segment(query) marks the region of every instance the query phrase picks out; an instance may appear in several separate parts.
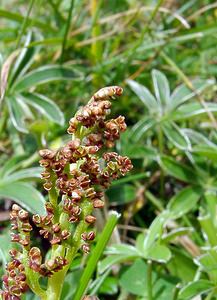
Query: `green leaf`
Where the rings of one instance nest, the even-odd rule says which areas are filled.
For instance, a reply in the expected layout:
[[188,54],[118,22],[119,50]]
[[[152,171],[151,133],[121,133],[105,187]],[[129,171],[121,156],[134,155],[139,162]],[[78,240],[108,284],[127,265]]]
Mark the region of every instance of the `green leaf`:
[[15,170],[19,168],[19,164],[25,157],[26,159],[26,155],[17,155],[15,156],[14,156],[7,160],[1,168],[0,171],[0,178],[2,178],[11,173],[15,171]]
[[211,217],[213,223],[215,227],[216,229],[217,227],[217,220],[216,216],[217,206],[217,197],[216,193],[214,193],[206,192],[204,195],[205,200],[207,205],[207,210]]
[[121,287],[123,288],[130,293],[137,295],[143,296],[147,295],[146,283],[147,273],[147,267],[146,263],[142,260],[141,259],[137,259],[132,266],[129,267],[126,272],[125,272],[121,275],[120,282]]
[[192,168],[190,168],[190,167],[178,162],[171,157],[166,156],[162,156],[160,159],[160,162],[159,162],[162,168],[170,175],[180,180],[185,182],[190,183],[198,184],[199,180],[199,178]]
[[217,162],[217,147],[202,145],[198,145],[198,146],[193,147],[192,152],[193,153],[200,155],[203,158],[205,158],[210,160],[215,163]]
[[170,108],[173,110],[179,106],[193,97],[201,93],[208,87],[214,84],[215,82],[216,81],[212,79],[208,80],[196,79],[192,81],[192,85],[194,86],[194,91],[190,90],[185,84],[183,84],[177,87],[174,91],[171,96],[171,99]]
[[117,294],[118,290],[118,278],[110,276],[106,277],[104,281],[102,283],[99,290],[99,293],[110,295],[114,295]]
[[[8,10],[0,9],[0,16],[1,18],[5,18],[19,23],[23,23],[25,19],[25,17],[24,17],[19,13],[12,12]],[[39,28],[44,30],[47,31],[54,31],[54,30],[49,24],[45,23],[43,23],[37,19],[33,19],[28,17],[27,21],[26,19],[27,24],[25,25],[29,26],[32,25]]]
[[189,150],[191,149],[191,145],[190,141],[186,135],[182,131],[174,122],[169,122],[169,121],[163,123],[162,128],[166,137],[169,139],[174,146],[181,150]]
[[10,81],[10,85],[27,71],[33,62],[35,56],[38,52],[40,48],[41,47],[28,47],[31,42],[34,38],[34,36],[32,32],[31,31],[27,34],[24,46],[20,52],[20,53],[16,60],[12,70],[11,72]]
[[155,113],[159,112],[159,107],[156,100],[149,90],[147,88],[133,80],[127,80],[127,83],[133,91],[143,103],[150,112]]
[[135,200],[136,196],[136,190],[135,186],[129,184],[119,185],[114,185],[116,184],[112,185],[106,193],[106,194],[108,197],[110,202],[119,205],[129,203]]
[[1,78],[0,83],[1,81],[0,90],[0,102],[2,101],[5,95],[8,84],[8,80],[12,64],[13,64],[20,50],[19,49],[15,51],[11,53],[11,54],[6,60],[3,65],[1,69]]
[[25,119],[27,116],[24,110],[23,102],[22,104],[19,100],[20,99],[18,99],[11,95],[10,97],[6,98],[8,107],[9,108],[10,116],[13,126],[19,131],[24,133],[28,133],[28,131],[25,124]]
[[73,299],[73,295],[75,292],[79,284],[80,279],[82,271],[81,269],[77,270],[73,270],[73,272],[69,272],[66,276],[64,280],[63,289],[61,295],[61,300],[71,300]]
[[16,82],[13,88],[16,92],[20,92],[29,88],[52,81],[57,80],[74,80],[81,79],[80,74],[72,69],[66,67],[55,65],[47,65],[34,70],[27,74]]
[[181,289],[180,293],[179,294],[180,299],[184,299],[188,300],[194,298],[192,297],[198,296],[202,294],[206,293],[212,290],[214,287],[213,283],[207,280],[201,279],[200,280],[194,281],[189,283],[188,285]]
[[175,239],[180,236],[187,235],[195,230],[193,229],[195,228],[189,227],[179,227],[181,228],[177,228],[173,230],[172,230],[168,233],[163,234],[162,239],[163,242],[166,243],[167,243]]
[[146,133],[149,129],[150,129],[156,124],[156,120],[151,117],[147,116],[146,116],[143,118],[132,127],[130,133],[129,132],[129,137],[132,141],[133,143],[137,143]]
[[217,238],[216,229],[212,221],[211,215],[209,214],[205,214],[207,215],[202,215],[198,217],[198,220],[200,224],[204,235],[208,244],[214,247],[217,246]]
[[122,263],[128,261],[130,261],[136,258],[137,257],[139,257],[138,253],[131,253],[129,254],[122,254],[107,256],[106,258],[99,262],[98,267],[98,271],[100,275],[109,269],[114,265]]
[[7,182],[12,182],[20,180],[30,179],[41,178],[41,174],[42,170],[40,167],[32,167],[34,168],[29,168],[17,171],[3,178],[4,183]]
[[202,192],[201,188],[195,187],[188,187],[183,189],[173,197],[172,198],[169,202],[167,206],[167,208],[171,213],[171,217],[176,219],[184,215],[194,208],[196,208],[197,203],[201,196]]
[[150,248],[146,256],[146,259],[149,259],[155,261],[159,263],[166,263],[170,260],[172,255],[170,250],[167,246],[157,243],[151,248]]
[[8,229],[4,231],[0,236],[1,243],[0,244],[0,261],[2,262],[4,269],[10,258],[9,254],[9,250],[10,250],[12,245],[11,244],[11,239],[9,230]]
[[161,238],[163,231],[163,227],[168,219],[169,215],[168,211],[164,211],[155,218],[148,230],[148,232],[144,240],[143,255],[146,257],[156,242]]
[[155,148],[146,146],[145,145],[143,146],[132,144],[127,144],[124,148],[122,152],[122,155],[125,155],[133,159],[146,158],[155,159],[157,154],[157,152]]
[[170,90],[169,83],[165,75],[161,72],[157,70],[153,70],[152,73],[152,77],[154,88],[156,99],[157,99],[159,104],[162,108],[166,106],[170,101]]
[[190,256],[186,254],[185,253],[182,249],[173,247],[172,252],[173,253],[172,257],[168,263],[167,262],[167,267],[170,273],[179,278],[184,282],[187,283],[193,280],[195,276],[195,274],[198,268],[197,267]]
[[216,247],[214,248],[213,248],[206,250],[206,253],[198,257],[194,260],[196,264],[200,267],[201,270],[207,273],[212,281],[217,282],[217,251]]
[[131,256],[131,255],[135,256],[139,254],[137,250],[134,246],[122,243],[123,244],[115,244],[111,246],[106,248],[105,254],[110,256],[111,255],[118,255]]
[[45,201],[42,195],[33,187],[30,184],[21,182],[15,182],[8,184],[3,185],[5,184],[0,183],[0,196],[1,198],[10,199],[16,202],[24,208],[32,213],[45,214],[45,209],[44,207]]
[[190,128],[186,128],[182,129],[182,131],[190,140],[192,144],[193,143],[199,146],[203,146],[205,145],[216,149],[217,151],[217,145],[213,143],[210,139],[206,138],[203,134],[197,131]]
[[140,179],[147,178],[149,177],[149,173],[147,172],[143,172],[145,173],[138,173],[133,175],[127,176],[123,178],[118,179],[112,182],[112,186],[120,185],[127,182],[131,182],[132,184],[132,182]]
[[184,104],[173,113],[172,112],[171,116],[173,119],[174,120],[181,120],[190,118],[203,114],[207,114],[208,111],[215,113],[217,112],[217,103],[206,102],[206,108],[205,108],[198,102],[194,102],[196,103],[190,103]]
[[64,124],[64,116],[63,114],[57,105],[51,100],[43,95],[42,95],[35,93],[25,93],[21,95],[24,101],[28,104],[32,106],[36,109],[46,117],[55,123],[62,125]]
[[[145,262],[141,259],[137,259],[133,264],[132,266],[128,267],[126,271],[121,275],[120,280],[120,284],[123,289],[129,293],[135,295],[141,296],[142,298],[140,299],[147,299],[147,266]],[[160,278],[157,278],[157,276],[155,272],[153,270],[152,274],[153,288],[152,287],[153,295],[153,299],[155,299],[166,300],[171,298],[173,287],[174,289],[174,284],[172,284],[167,280],[164,279],[164,277]]]

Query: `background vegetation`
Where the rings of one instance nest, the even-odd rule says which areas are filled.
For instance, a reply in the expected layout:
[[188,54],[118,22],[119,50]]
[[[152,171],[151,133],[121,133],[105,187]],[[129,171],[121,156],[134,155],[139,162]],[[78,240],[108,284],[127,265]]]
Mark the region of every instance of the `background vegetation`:
[[[128,155],[132,160],[134,168],[128,177],[116,181],[107,194],[107,206],[103,215],[98,216],[98,232],[102,229],[109,210],[113,209],[121,213],[121,218],[108,247],[99,262],[88,292],[102,299],[150,299],[190,299],[201,294],[201,299],[217,299],[217,209],[217,143],[216,98],[217,2],[209,0],[198,1],[152,0],[143,1],[125,0],[115,1],[51,0],[43,1],[1,0],[0,15],[0,53],[1,75],[0,126],[0,206],[1,236],[0,249],[2,275],[10,247],[9,226],[9,212],[13,200],[32,212],[42,212],[45,198],[40,179],[40,169],[38,163],[38,150],[43,147],[57,148],[63,143],[68,122],[78,107],[86,102],[97,89],[111,85],[121,85],[124,89],[124,95],[113,104],[113,114],[126,115],[128,128],[116,150],[121,154]],[[86,261],[80,256],[71,267],[63,291],[62,299],[72,299]],[[29,293],[25,299],[37,299]],[[35,236],[37,243],[41,244],[40,236]],[[47,250],[48,245],[43,242],[42,247]]]

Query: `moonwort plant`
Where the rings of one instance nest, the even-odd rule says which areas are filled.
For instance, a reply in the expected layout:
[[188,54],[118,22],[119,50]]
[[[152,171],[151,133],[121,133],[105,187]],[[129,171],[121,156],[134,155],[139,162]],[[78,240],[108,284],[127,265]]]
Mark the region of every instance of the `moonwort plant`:
[[[73,137],[65,146],[56,151],[45,149],[38,151],[41,157],[40,164],[44,169],[41,174],[44,181],[44,187],[49,195],[49,200],[45,203],[46,215],[33,215],[31,223],[28,213],[16,204],[12,206],[11,218],[12,228],[12,241],[17,243],[19,247],[10,250],[11,259],[6,268],[6,273],[3,277],[3,289],[1,293],[3,300],[16,300],[21,299],[22,294],[29,288],[42,299],[59,300],[65,277],[70,265],[78,252],[89,253],[91,243],[95,237],[94,224],[96,220],[93,211],[104,206],[104,190],[108,188],[112,180],[125,175],[133,167],[128,157],[123,157],[114,152],[106,152],[105,148],[112,148],[122,132],[126,130],[125,120],[123,116],[108,120],[107,116],[110,112],[111,104],[110,100],[122,94],[122,88],[115,86],[104,88],[95,93],[86,106],[80,108],[76,114],[69,122],[68,133]],[[32,222],[37,226],[42,237],[49,240],[51,246],[50,255],[44,259],[40,249],[34,246],[31,240]],[[42,287],[39,280],[44,277],[48,277],[46,290]]]

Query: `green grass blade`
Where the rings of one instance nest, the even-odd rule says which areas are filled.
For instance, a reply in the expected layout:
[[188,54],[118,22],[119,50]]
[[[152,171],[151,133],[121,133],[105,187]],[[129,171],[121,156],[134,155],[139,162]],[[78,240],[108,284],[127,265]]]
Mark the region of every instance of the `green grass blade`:
[[[8,11],[3,9],[0,9],[0,18],[3,18],[20,23],[24,23],[23,22],[25,19],[26,18],[17,13]],[[26,25],[34,24],[34,27],[37,27],[46,31],[54,31],[54,29],[48,24],[42,22],[36,19],[30,18],[28,18]]]
[[84,294],[87,288],[89,281],[90,280],[92,275],[95,270],[97,264],[108,242],[115,227],[120,216],[117,212],[113,211],[111,211],[108,220],[100,237],[96,246],[93,251],[85,269],[80,280],[80,286],[79,286],[75,295],[74,300],[80,300]]

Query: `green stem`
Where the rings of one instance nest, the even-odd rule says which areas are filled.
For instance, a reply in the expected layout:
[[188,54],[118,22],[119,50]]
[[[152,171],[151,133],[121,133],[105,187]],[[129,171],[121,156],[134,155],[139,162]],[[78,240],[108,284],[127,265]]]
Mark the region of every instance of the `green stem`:
[[178,296],[180,288],[180,284],[177,284],[175,287],[173,294],[173,296],[172,300],[177,300],[178,298]]
[[67,21],[65,30],[63,40],[61,54],[61,62],[63,62],[64,58],[64,54],[66,46],[68,33],[70,28],[72,13],[74,4],[74,0],[71,0],[70,8],[69,9]]
[[153,261],[149,260],[147,262],[147,288],[148,296],[148,300],[152,300],[153,299],[152,294],[152,262]]
[[[163,139],[163,133],[161,128],[159,124],[157,133],[158,137],[158,142],[159,152],[161,156],[163,153],[164,144]],[[164,172],[162,168],[161,167],[160,174],[160,195],[163,199],[164,195]]]
[[97,244],[92,253],[85,269],[80,280],[80,284],[73,299],[74,300],[81,300],[88,286],[88,284],[99,260],[109,240],[116,225],[120,215],[113,211],[111,212],[110,212],[108,220],[101,235],[98,240]]
[[34,4],[35,0],[31,0],[27,13],[27,14],[22,24],[21,30],[19,35],[18,36],[16,46],[16,48],[19,48],[20,46],[21,39],[25,31],[26,27],[29,17],[30,14]]
[[163,211],[164,209],[163,205],[162,205],[161,201],[160,201],[148,190],[146,191],[145,192],[145,196],[146,196],[148,200],[150,200],[151,203],[155,205],[154,206],[160,211]]

